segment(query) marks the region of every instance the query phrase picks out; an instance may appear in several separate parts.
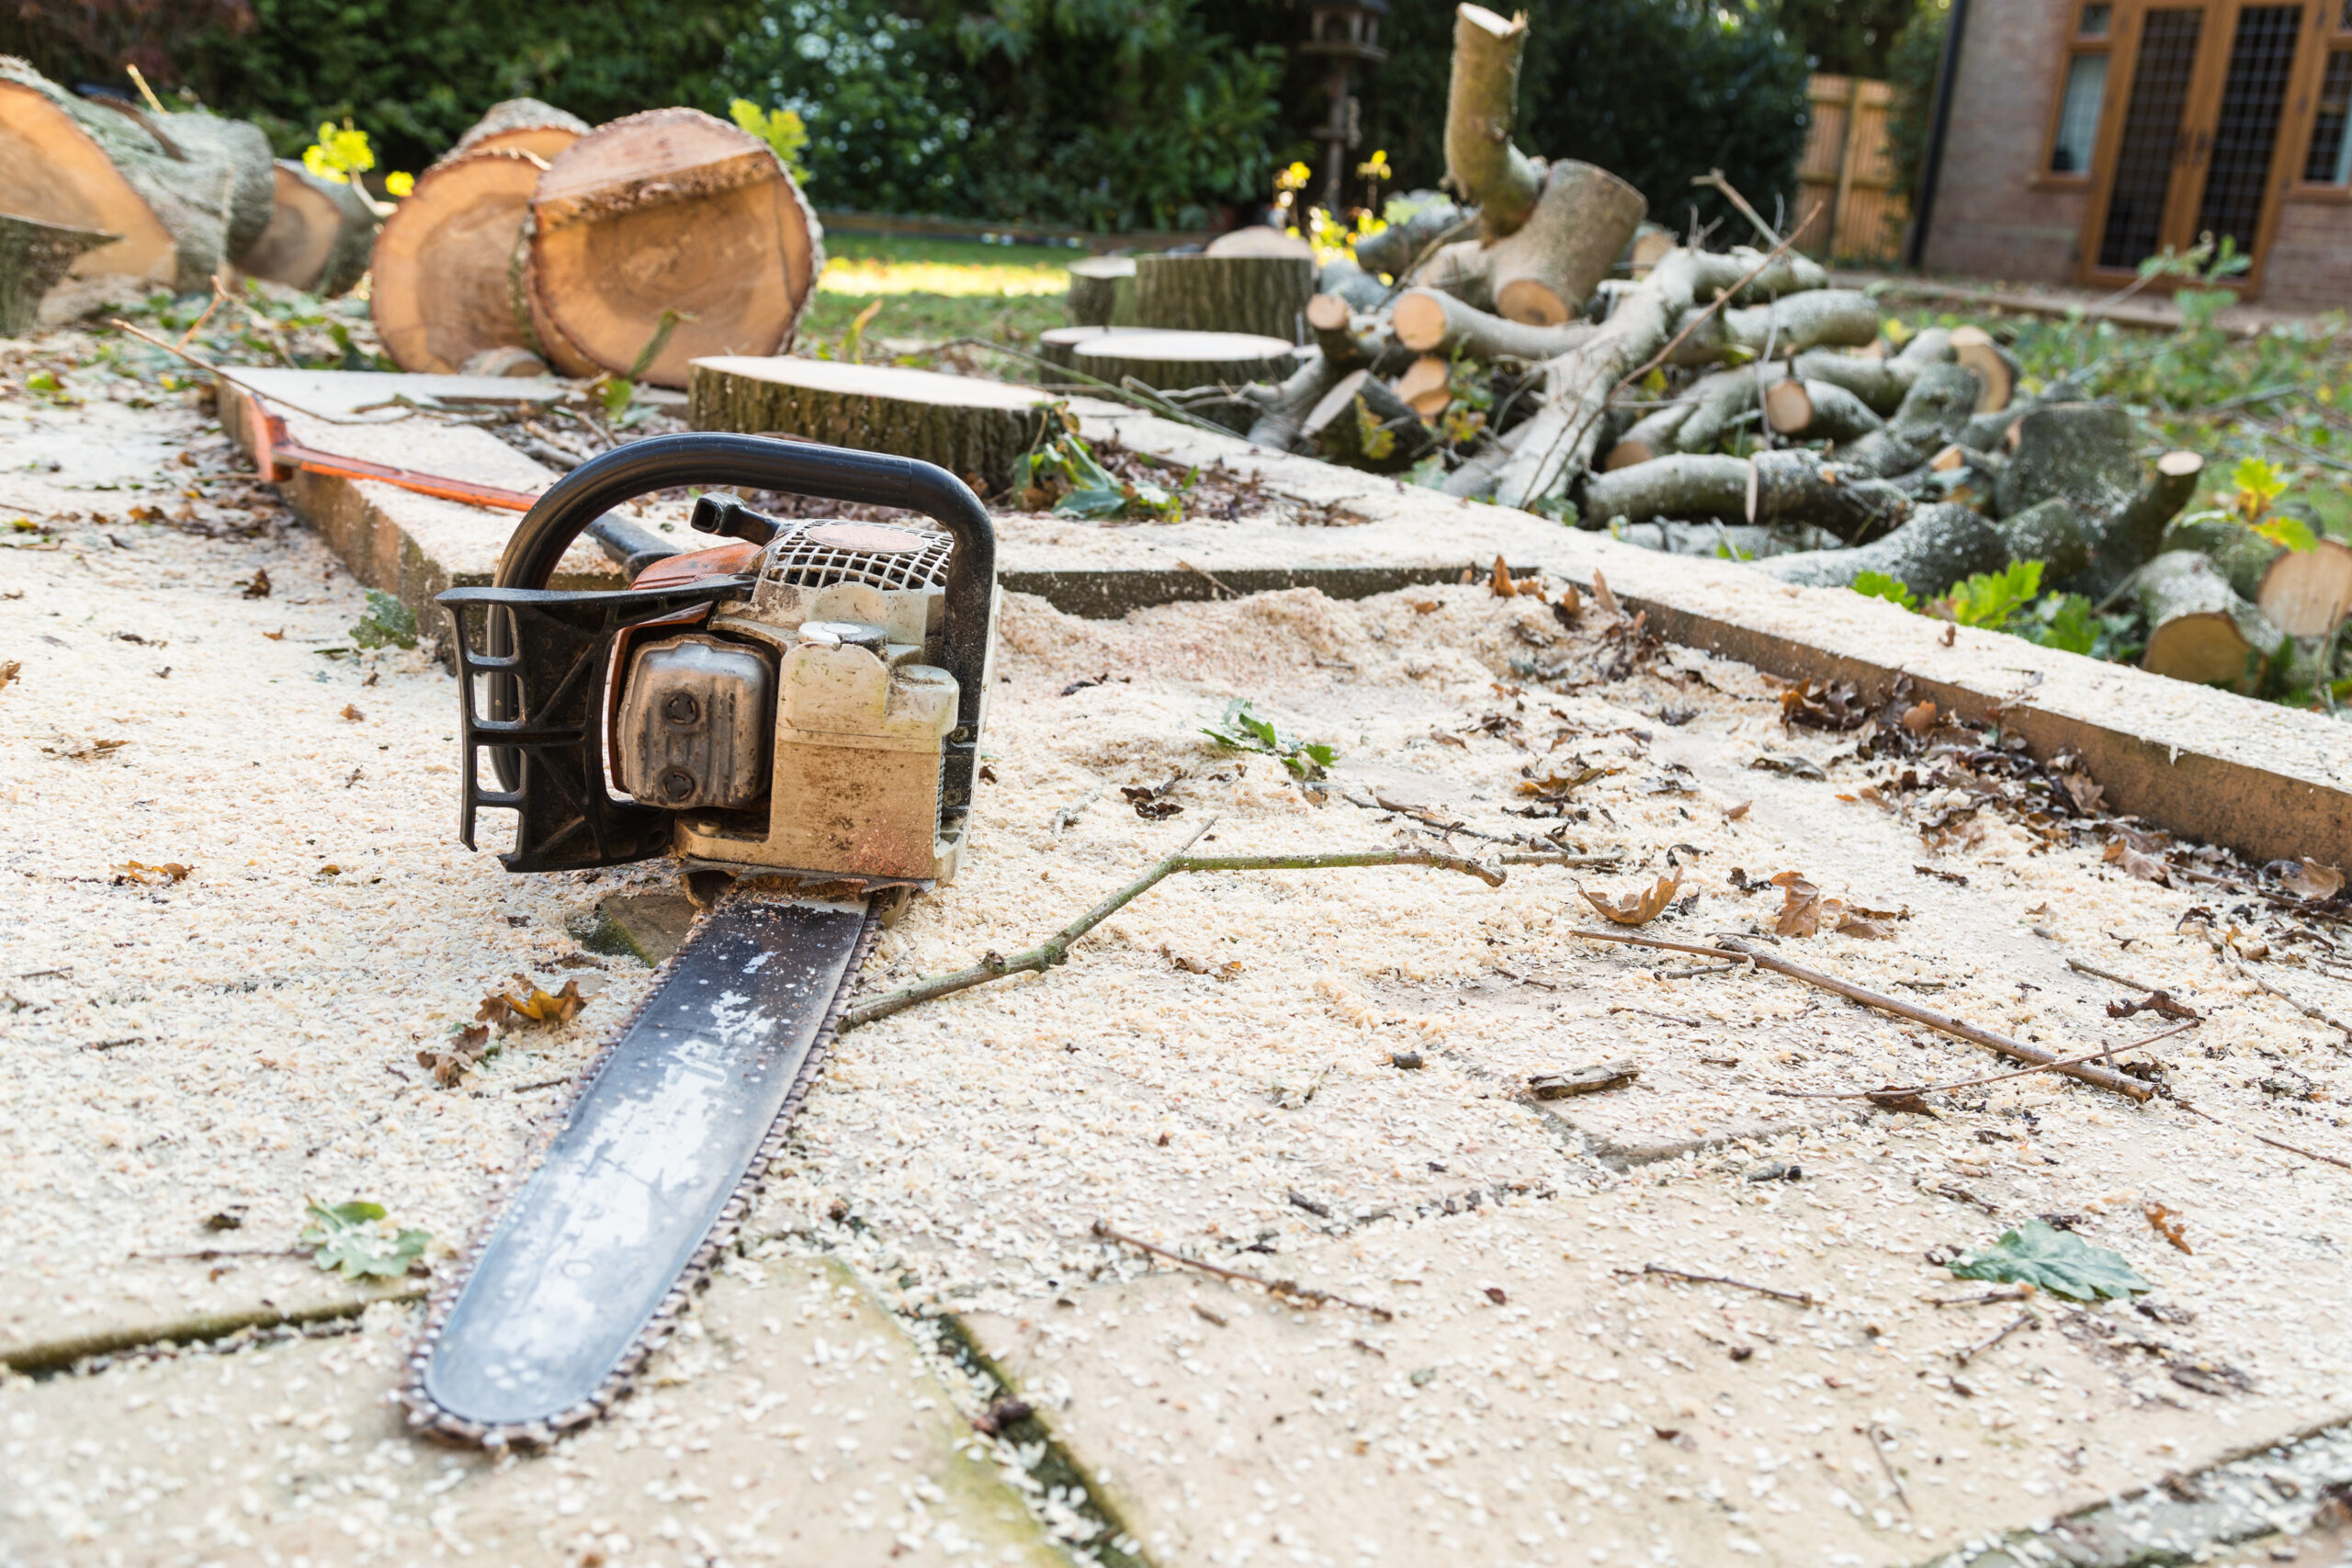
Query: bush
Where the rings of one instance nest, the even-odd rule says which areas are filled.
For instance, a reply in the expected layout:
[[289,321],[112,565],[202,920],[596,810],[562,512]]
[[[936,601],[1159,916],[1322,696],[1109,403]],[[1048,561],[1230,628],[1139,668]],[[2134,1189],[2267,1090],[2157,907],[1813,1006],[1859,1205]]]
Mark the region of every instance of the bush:
[[1889,134],[1894,190],[1907,201],[1912,199],[1923,167],[1951,0],[1920,0],[1911,18],[1896,36],[1890,58],[1889,79],[1894,93],[1889,118]]
[[[1726,218],[1736,226],[1719,240],[1754,238],[1714,192],[1691,190],[1690,179],[1716,167],[1768,216],[1777,197],[1790,197],[1806,126],[1805,59],[1761,0],[1710,5],[1702,0],[1532,0],[1516,141],[1530,152],[1591,162],[1631,182],[1649,198],[1652,219],[1679,229],[1695,205],[1704,221]],[[1452,6],[1397,6],[1383,34],[1396,33],[1395,53],[1365,89],[1366,143],[1386,149],[1401,188],[1435,185],[1444,173],[1442,114],[1450,75]]]

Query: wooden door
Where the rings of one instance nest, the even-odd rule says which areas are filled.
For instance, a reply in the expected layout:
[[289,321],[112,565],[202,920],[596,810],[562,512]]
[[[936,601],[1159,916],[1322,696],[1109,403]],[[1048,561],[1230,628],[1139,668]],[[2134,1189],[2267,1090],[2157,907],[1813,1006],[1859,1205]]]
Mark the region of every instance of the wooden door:
[[2083,279],[2100,284],[2130,279],[2141,261],[2165,249],[2188,250],[2206,233],[2229,236],[2256,266],[2235,282],[2249,289],[2257,282],[2280,181],[2309,118],[2308,94],[2295,96],[2299,57],[2318,29],[2308,0],[2213,0],[2184,5],[2151,1],[2129,7],[2117,55],[2122,65],[2103,116],[2098,168],[2083,241]]

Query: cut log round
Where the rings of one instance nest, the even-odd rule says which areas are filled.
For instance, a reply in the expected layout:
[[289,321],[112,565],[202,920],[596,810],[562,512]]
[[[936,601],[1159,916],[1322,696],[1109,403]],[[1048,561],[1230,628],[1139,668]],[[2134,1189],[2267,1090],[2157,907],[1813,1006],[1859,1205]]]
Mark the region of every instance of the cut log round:
[[1381,473],[1401,472],[1434,449],[1435,441],[1417,413],[1367,369],[1357,369],[1338,380],[1310,412],[1300,429],[1303,441],[1326,461]]
[[1620,257],[1621,265],[1636,276],[1641,276],[1677,246],[1673,231],[1657,223],[1645,221],[1642,223]]
[[1657,518],[1747,520],[1749,464],[1743,458],[1719,455],[1673,455],[1588,478],[1580,512],[1593,526],[1606,526],[1618,518],[1637,523]]
[[1368,366],[1382,376],[1396,375],[1412,362],[1414,352],[1374,329],[1369,318],[1359,318],[1339,296],[1319,293],[1309,301],[1306,313],[1310,336],[1327,362],[1342,371]]
[[1315,292],[1316,268],[1310,255],[1161,255],[1137,258],[1135,283],[1136,310],[1140,325],[1156,330],[1204,333],[1252,333],[1295,344],[1303,340],[1304,310]]
[[2325,637],[2352,612],[2352,551],[2342,541],[2323,536],[2312,550],[2293,551],[2234,523],[2217,519],[2173,525],[2162,540],[2166,550],[2193,549],[2209,557],[2240,596],[2251,602],[2290,637],[2307,638]]
[[1882,429],[1882,422],[1859,396],[1833,383],[1787,378],[1767,387],[1762,399],[1766,423],[1778,434],[1804,440],[1826,440],[1843,446]]
[[1245,225],[1217,236],[1205,246],[1203,254],[1212,257],[1242,256],[1279,256],[1314,260],[1314,248],[1305,240],[1286,231],[1259,223]]
[[690,420],[695,429],[787,434],[831,445],[903,456],[938,464],[988,495],[1009,485],[1013,463],[1046,429],[1054,399],[1050,394],[989,380],[919,370],[782,356],[716,356],[695,361],[688,390]]
[[1775,556],[1758,569],[1783,581],[1807,586],[1850,588],[1862,571],[1877,571],[1902,582],[1922,602],[1939,597],[1969,575],[2002,570],[2010,558],[1999,530],[1979,514],[1962,507],[1939,504],[1921,507],[1904,523],[1875,541],[1857,547],[1818,550]]
[[2013,395],[2018,369],[2018,363],[1982,327],[1964,326],[1951,331],[1946,341],[1955,361],[1977,374],[1982,389],[1974,413],[1995,412],[2007,408]]
[[1487,236],[1498,237],[1515,230],[1534,208],[1543,186],[1542,168],[1512,144],[1520,71],[1529,32],[1524,12],[1509,20],[1477,5],[1458,5],[1444,138],[1448,181],[1479,209]]
[[1354,310],[1375,311],[1386,302],[1388,291],[1374,276],[1359,264],[1341,256],[1324,263],[1317,273],[1317,283],[1318,297],[1336,296]]
[[1477,309],[1452,293],[1416,288],[1399,296],[1390,314],[1390,329],[1401,344],[1419,353],[1460,354],[1481,360],[1510,358],[1537,363],[1565,353],[1589,338],[1596,329],[1581,321],[1554,326],[1534,325],[1510,320]]
[[2191,550],[2164,552],[2142,567],[2136,580],[2138,602],[2150,629],[2140,666],[2148,671],[2201,684],[2222,684],[2249,694],[2259,687],[2271,661],[2282,654],[2287,636],[2237,593],[2210,559]]
[[121,238],[109,232],[61,226],[0,212],[0,337],[26,336],[38,325],[41,301],[48,290],[62,278],[81,255]]
[[1244,392],[1262,409],[1245,434],[1251,443],[1279,451],[1298,450],[1306,419],[1334,385],[1353,367],[1336,364],[1319,353],[1310,353],[1298,368],[1277,385],[1247,388]]
[[1440,250],[1419,279],[1425,287],[1442,290],[1511,321],[1544,326],[1558,325],[1577,316],[1637,228],[1647,208],[1643,196],[1630,185],[1590,164],[1565,160],[1551,164],[1537,205],[1518,227],[1501,239],[1463,240]]
[[1149,388],[1167,389],[1279,381],[1289,374],[1296,363],[1295,353],[1287,341],[1269,336],[1230,333],[1139,330],[1107,334],[1073,346],[1073,367],[1116,386],[1131,376]]
[[492,151],[444,162],[428,169],[384,223],[374,252],[369,309],[387,354],[405,372],[453,374],[471,355],[504,346],[533,347],[514,319],[509,293],[508,266],[540,172],[535,163],[519,152]]
[[494,105],[456,141],[439,161],[445,161],[474,152],[498,150],[528,152],[547,164],[592,130],[588,123],[573,115],[535,99],[515,98]]
[[1398,398],[1424,419],[1434,419],[1444,412],[1453,400],[1451,366],[1446,359],[1434,355],[1425,355],[1413,362],[1393,384],[1393,389]]
[[579,379],[594,379],[605,372],[566,336],[542,306],[536,287],[536,265],[531,243],[536,223],[526,210],[507,265],[508,310],[527,348],[545,359],[560,376]]
[[334,183],[311,174],[299,163],[280,160],[274,167],[274,204],[269,224],[238,265],[246,275],[325,296],[340,295],[355,286],[368,271],[381,219],[362,190],[348,181]]
[[1914,504],[1902,489],[1883,479],[1849,477],[1809,451],[1761,452],[1750,460],[1745,519],[1763,525],[1806,525],[1821,527],[1856,546],[1892,531],[1908,518]]
[[2086,536],[2091,557],[2076,588],[2102,600],[2121,584],[2129,575],[2163,548],[2166,529],[2193,496],[2205,462],[2200,454],[2183,450],[2164,453],[2143,476],[2128,502],[2117,512],[2093,514],[2087,521]]
[[[118,110],[76,97],[17,60],[0,55],[0,211],[54,226],[108,232],[120,238],[84,253],[70,269],[77,276],[130,276],[148,279],[177,292],[203,291],[230,257],[232,231],[267,222],[269,190],[266,139],[260,144],[261,169],[246,170],[237,161],[254,151],[250,139],[220,130],[226,123],[203,115],[150,117],[137,110]],[[166,126],[184,121],[189,145],[182,147]]]
[[1465,214],[1453,200],[1431,192],[1414,192],[1409,198],[1419,203],[1408,217],[1356,242],[1355,250],[1358,263],[1371,273],[1396,278],[1405,273],[1426,249],[1465,221]]
[[1065,310],[1072,326],[1123,326],[1137,324],[1134,305],[1136,265],[1134,258],[1118,256],[1088,257],[1069,264],[1069,285]]
[[1074,351],[1079,344],[1091,341],[1117,329],[1093,325],[1079,325],[1047,329],[1038,335],[1038,352],[1040,356],[1054,365],[1066,369],[1074,367]]
[[1877,301],[1858,290],[1814,289],[1785,295],[1767,305],[1731,308],[1701,321],[1694,310],[1678,322],[1678,329],[1687,325],[1691,329],[1673,354],[1673,364],[1695,367],[1718,363],[1736,350],[1752,357],[1790,355],[1822,345],[1862,346],[1876,341],[1882,324]]
[[675,325],[639,378],[658,385],[684,386],[691,361],[710,355],[769,355],[787,345],[823,264],[820,230],[804,197],[766,142],[696,109],[663,107],[602,125],[549,162],[532,201],[533,292],[554,326],[594,363],[615,374],[630,374],[674,312]]

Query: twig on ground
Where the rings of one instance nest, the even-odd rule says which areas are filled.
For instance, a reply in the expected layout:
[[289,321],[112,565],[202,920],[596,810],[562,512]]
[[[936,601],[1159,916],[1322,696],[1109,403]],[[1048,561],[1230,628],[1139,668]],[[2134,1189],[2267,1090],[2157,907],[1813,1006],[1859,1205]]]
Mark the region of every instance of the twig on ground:
[[1985,1340],[1953,1352],[1956,1364],[1964,1367],[1974,1357],[1996,1347],[2019,1329],[2039,1321],[2030,1310],[2021,1313],[2007,1325]]
[[1680,970],[1657,971],[1657,977],[1662,979],[1679,979],[1705,976],[1733,972],[1747,967],[1744,961],[1716,965],[1700,966]]
[[2321,1162],[2352,1171],[2352,1161],[2286,1143],[2222,1120],[2188,1102],[2176,1099],[2174,1102],[2176,1106],[2213,1124],[2255,1139],[2258,1142]]
[[205,325],[227,297],[220,271],[216,271],[211,277],[212,298],[201,313],[179,338],[175,349],[184,350],[187,344]]
[[2070,970],[2110,981],[2144,994],[2151,994],[2160,987],[2153,987],[2117,973],[2096,966],[2073,958],[2068,958],[2065,963]]
[[1973,1205],[1990,1216],[1997,1216],[2000,1212],[1997,1206],[1963,1188],[1950,1184],[1939,1184],[1931,1186],[1921,1184],[1921,1190]]
[[1098,1219],[1091,1231],[1100,1239],[1133,1248],[1225,1280],[1254,1285],[1281,1299],[1306,1305],[1337,1304],[1363,1311],[1384,1322],[1394,1319],[1390,1310],[1289,1280],[1273,1280],[1195,1258],[1117,1232]]
[[540,1080],[515,1086],[508,1092],[519,1094],[549,1088],[560,1087],[572,1083],[573,1079],[570,1077],[558,1077]]
[[1838,1099],[1879,1099],[1884,1096],[1910,1096],[1985,1085],[2050,1070],[2063,1070],[2065,1066],[2105,1059],[2122,1052],[2133,1050],[2198,1027],[2201,1020],[2191,1020],[2161,1032],[2127,1043],[2116,1044],[2090,1054],[2013,1071],[1955,1081],[1917,1086],[1887,1086],[1875,1089],[1853,1091],[1797,1091],[1775,1089],[1767,1091],[1784,1098]]
[[1645,1263],[1640,1269],[1614,1269],[1611,1273],[1629,1278],[1657,1276],[1690,1283],[1713,1283],[1744,1290],[1803,1306],[1812,1307],[1816,1302],[1809,1293],[1790,1292],[1725,1277],[1692,1273],[1653,1263]]
[[1054,815],[1051,827],[1057,833],[1067,830],[1074,826],[1087,806],[1102,795],[1104,786],[1098,785],[1076,800],[1058,808]]
[[1867,1435],[1897,1498],[1906,1512],[1910,1511],[1907,1495],[1886,1450],[1892,1440],[1878,1425],[1873,1424],[1867,1428]]
[[1245,596],[1238,591],[1233,588],[1204,569],[1180,558],[1176,563],[1179,570],[1193,573],[1204,579],[1214,589],[1228,597],[1238,599]]
[[1407,849],[1300,854],[1213,856],[1190,854],[1191,846],[1216,823],[1211,818],[1181,848],[1036,946],[1009,956],[991,953],[979,964],[959,971],[921,978],[906,987],[845,1010],[836,1028],[844,1031],[886,1017],[916,1004],[1024,972],[1041,973],[1068,961],[1069,948],[1080,938],[1167,876],[1181,873],[1338,869],[1361,867],[1422,866],[1474,875],[1490,886],[1502,886],[1506,874],[1477,862],[1437,850]]
[[1518,974],[1498,964],[1494,968],[1494,972],[1512,981],[1550,990],[1557,991],[1562,987],[1555,982]]
[[[1615,942],[1713,958],[1731,954],[1752,960],[1757,965],[1926,1026],[2035,1066],[2051,1066],[2059,1062],[2055,1053],[1978,1028],[1957,1018],[1895,998],[1792,963],[1771,953],[1729,938],[1721,939],[1717,946],[1705,947],[1618,932],[1573,928],[1566,934],[1589,940]],[[2066,1076],[2143,1103],[2155,1094],[2152,1086],[2120,1072],[2082,1063],[2056,1066]]]
[[361,425],[394,423],[412,416],[406,412],[388,420],[370,420],[331,414],[301,405],[276,393],[266,394],[245,383],[234,373],[218,367],[186,350],[143,331],[119,318],[112,318],[109,324],[172,355],[255,397],[326,423],[344,425]]
[[2262,992],[2284,1002],[2302,1016],[2338,1031],[2352,1041],[2352,1024],[2335,1019],[2318,1008],[2305,1003],[2290,993],[2252,973],[2243,963],[2232,962],[2230,967]]
[[1693,1028],[1703,1027],[1700,1021],[1624,1005],[1613,1005],[1608,1010],[1610,1013],[1633,1013]]
[[1586,854],[1544,851],[1505,852],[1499,858],[1506,864],[1524,864],[1555,865],[1577,869],[1613,869],[1622,863],[1622,856],[1613,854]]
[[2008,1289],[1993,1291],[1967,1297],[1946,1298],[1928,1295],[1917,1298],[1936,1308],[1979,1305],[2027,1300],[2034,1294],[2034,1286],[2020,1284]]

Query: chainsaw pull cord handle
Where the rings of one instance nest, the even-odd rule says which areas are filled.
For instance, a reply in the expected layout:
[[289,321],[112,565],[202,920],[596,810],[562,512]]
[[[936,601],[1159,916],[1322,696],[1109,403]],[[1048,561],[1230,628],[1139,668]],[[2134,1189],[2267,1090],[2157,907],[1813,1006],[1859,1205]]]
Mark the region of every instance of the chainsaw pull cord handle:
[[944,592],[947,610],[942,660],[960,688],[956,741],[977,743],[995,582],[995,537],[991,520],[972,490],[946,470],[928,462],[774,437],[728,433],[692,433],[642,438],[600,455],[570,472],[544,492],[510,537],[497,573],[496,586],[544,590],[573,539],[606,513],[640,494],[687,485],[746,487],[852,503],[919,511],[943,526],[954,540]]

